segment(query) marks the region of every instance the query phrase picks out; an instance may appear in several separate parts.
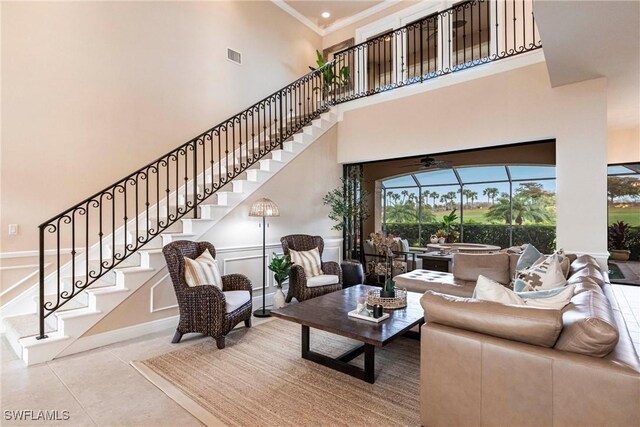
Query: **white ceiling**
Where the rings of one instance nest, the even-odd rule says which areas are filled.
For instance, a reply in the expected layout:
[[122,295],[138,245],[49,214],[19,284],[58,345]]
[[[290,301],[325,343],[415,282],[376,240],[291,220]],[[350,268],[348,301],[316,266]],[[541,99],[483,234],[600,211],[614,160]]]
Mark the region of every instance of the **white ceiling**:
[[555,87],[601,77],[607,77],[608,117],[609,128],[627,128],[640,126],[640,1],[559,1],[535,0],[534,11],[541,38],[546,61],[552,85]]
[[[335,23],[335,22],[349,18],[366,10],[384,3],[384,0],[370,1],[360,1],[324,0],[325,1],[309,0],[285,0],[285,3],[319,27],[323,29]],[[321,14],[326,11],[332,15],[328,18],[322,18]]]

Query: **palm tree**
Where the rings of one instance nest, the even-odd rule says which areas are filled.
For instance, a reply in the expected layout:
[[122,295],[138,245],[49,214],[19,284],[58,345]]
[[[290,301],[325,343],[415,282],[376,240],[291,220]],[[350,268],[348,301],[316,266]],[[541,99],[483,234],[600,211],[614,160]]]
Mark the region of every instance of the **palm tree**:
[[540,223],[552,221],[553,217],[546,207],[531,198],[524,197],[520,195],[515,195],[510,205],[508,194],[502,193],[508,197],[501,197],[498,202],[490,207],[485,215],[488,220],[504,220],[507,224],[511,223],[512,218],[515,225],[522,225],[524,221],[530,221],[534,223]]
[[487,196],[488,203],[494,204],[495,197],[496,197],[499,191],[497,188],[493,187],[488,187],[483,190],[483,195]]
[[446,193],[446,197],[449,201],[450,203],[449,208],[452,209],[455,207],[455,200],[457,197],[455,190],[450,192]]
[[433,201],[433,207],[435,211],[436,207],[436,201],[440,196],[437,192],[433,191],[431,192],[430,193],[430,197]]
[[478,195],[478,193],[473,191],[470,191],[469,194],[469,198],[471,201],[471,208],[473,208],[473,204],[476,199],[477,201]]

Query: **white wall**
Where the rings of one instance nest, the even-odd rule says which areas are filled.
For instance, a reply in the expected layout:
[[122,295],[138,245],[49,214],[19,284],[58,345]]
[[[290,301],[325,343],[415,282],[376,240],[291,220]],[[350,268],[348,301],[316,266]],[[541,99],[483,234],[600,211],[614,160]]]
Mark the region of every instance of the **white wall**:
[[[533,65],[428,91],[404,98],[346,111],[338,130],[338,161],[347,163],[443,152],[556,138],[557,182],[557,245],[568,251],[589,253],[606,258],[606,173],[607,155],[606,80],[599,79],[552,89],[544,62]],[[439,79],[464,79],[464,72],[458,75],[446,76]]]

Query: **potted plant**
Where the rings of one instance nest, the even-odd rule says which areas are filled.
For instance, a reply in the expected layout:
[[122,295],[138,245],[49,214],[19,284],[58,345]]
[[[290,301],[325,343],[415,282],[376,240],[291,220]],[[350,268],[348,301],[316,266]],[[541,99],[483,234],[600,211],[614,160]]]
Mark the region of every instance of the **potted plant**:
[[369,209],[369,192],[361,187],[362,179],[361,174],[357,169],[353,168],[348,175],[341,178],[342,185],[328,192],[323,198],[323,204],[330,208],[328,216],[335,223],[332,229],[344,232],[346,237],[345,248],[346,260],[341,263],[343,274],[343,286],[347,287],[359,283],[363,283],[364,275],[361,263],[357,258],[357,224],[363,222],[370,216]]
[[435,234],[435,236],[437,240],[435,243],[443,244],[445,243],[449,233],[443,229],[438,229]]
[[317,86],[313,88],[314,91],[321,90],[322,94],[322,99],[326,101],[331,93],[343,86],[347,85],[350,81],[350,72],[348,66],[343,66],[336,72],[335,67],[331,66],[324,58],[320,51],[316,50],[317,59],[316,60],[317,68],[310,66],[309,67],[311,71],[315,71],[319,69],[322,77],[322,81],[321,86]]
[[448,214],[443,216],[443,219],[441,225],[441,229],[446,232],[446,243],[454,243],[458,239],[460,234],[457,229],[458,225],[455,222],[458,218],[456,214],[456,209],[454,209]]
[[620,261],[625,261],[629,260],[630,254],[630,250],[628,250],[626,245],[630,229],[630,225],[625,223],[624,221],[619,221],[608,226],[608,248],[609,246],[610,259]]
[[274,278],[276,282],[276,290],[273,299],[273,306],[277,309],[285,306],[285,297],[282,288],[283,282],[288,279],[293,265],[288,256],[278,257],[274,252],[271,262],[268,267],[274,274]]

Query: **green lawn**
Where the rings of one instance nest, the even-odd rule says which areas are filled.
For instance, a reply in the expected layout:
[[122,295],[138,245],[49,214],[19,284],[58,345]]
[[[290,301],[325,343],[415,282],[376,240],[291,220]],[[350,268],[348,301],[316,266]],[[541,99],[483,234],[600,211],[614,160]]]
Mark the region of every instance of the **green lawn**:
[[[464,208],[464,222],[466,223],[470,222],[480,224],[492,224],[486,220],[485,215],[487,211],[487,208],[476,208],[472,209],[468,208]],[[436,218],[437,223],[441,221],[443,216],[449,213],[451,211],[442,211],[438,210],[440,211],[433,212]],[[491,222],[494,224],[504,224],[504,222]],[[544,225],[552,225],[556,222],[549,224],[541,224]],[[459,211],[456,211],[457,214],[460,215]],[[530,224],[529,222],[525,222],[525,224]]]
[[608,213],[608,218],[609,224],[619,221],[624,221],[632,226],[639,227],[640,225],[640,206],[630,206],[625,208],[609,206]]
[[[633,205],[629,205],[626,207],[616,207],[610,206],[608,210],[608,220],[610,224],[621,220],[635,227],[640,227],[640,204]],[[487,210],[486,208],[473,208],[475,209],[464,208],[464,218],[465,222],[472,222],[482,224],[486,224],[488,223],[484,216]],[[434,212],[437,222],[441,221],[443,216],[451,212],[439,210]],[[545,224],[549,226],[554,224]],[[459,211],[455,212],[460,216],[459,215]]]

